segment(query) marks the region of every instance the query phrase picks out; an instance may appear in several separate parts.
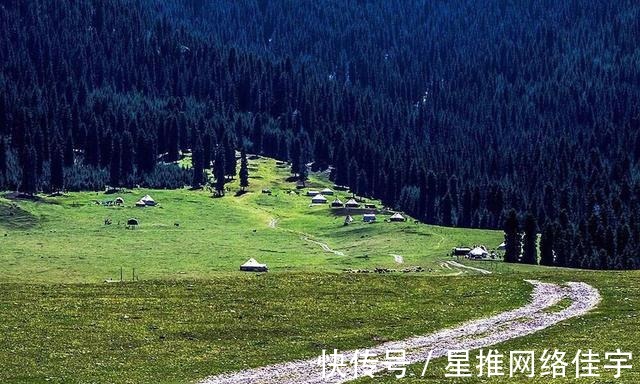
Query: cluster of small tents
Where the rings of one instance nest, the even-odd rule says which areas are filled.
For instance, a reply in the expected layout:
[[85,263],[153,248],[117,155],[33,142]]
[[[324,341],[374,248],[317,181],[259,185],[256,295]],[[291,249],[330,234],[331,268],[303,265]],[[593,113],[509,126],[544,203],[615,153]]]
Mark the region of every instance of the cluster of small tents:
[[[337,196],[330,204],[331,208],[349,208],[356,209],[364,207],[366,209],[376,209],[376,204],[366,203],[362,204],[355,200],[355,198],[351,198],[343,203]],[[328,199],[324,196],[330,196],[335,194],[333,190],[329,188],[325,188],[321,190],[308,190],[306,195],[311,197],[311,204],[313,205],[328,204]],[[401,213],[396,212],[387,220],[391,222],[403,222],[407,220]],[[375,213],[365,213],[363,216],[363,221],[367,223],[375,222],[377,217]],[[354,220],[350,214],[345,217],[345,225],[351,224]]]

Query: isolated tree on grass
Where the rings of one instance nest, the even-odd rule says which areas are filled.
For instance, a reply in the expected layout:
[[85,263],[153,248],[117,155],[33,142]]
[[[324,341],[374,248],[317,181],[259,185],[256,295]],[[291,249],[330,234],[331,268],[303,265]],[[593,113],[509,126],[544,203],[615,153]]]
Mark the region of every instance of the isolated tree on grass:
[[249,185],[249,178],[248,163],[245,149],[243,148],[242,147],[241,154],[241,158],[239,174],[240,182],[240,188],[241,186],[243,193]]
[[217,196],[224,196],[225,182],[226,184],[225,173],[225,152],[223,147],[219,145],[216,150],[214,166],[215,189]]
[[522,259],[522,263],[529,264],[538,264],[537,255],[537,225],[535,217],[531,213],[527,213],[524,223],[524,242]]
[[553,253],[554,243],[554,228],[552,224],[548,223],[544,227],[541,235],[540,244],[540,265],[551,266],[555,265],[554,257]]
[[519,261],[521,250],[521,237],[520,237],[518,220],[516,211],[513,209],[508,213],[504,223],[505,248],[504,261],[506,262],[515,263]]

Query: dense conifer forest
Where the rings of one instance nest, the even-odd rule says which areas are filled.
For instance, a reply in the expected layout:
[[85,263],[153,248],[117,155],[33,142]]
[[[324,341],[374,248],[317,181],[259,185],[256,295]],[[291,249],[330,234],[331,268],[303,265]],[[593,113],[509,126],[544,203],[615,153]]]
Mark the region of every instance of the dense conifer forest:
[[[373,196],[428,223],[466,227],[505,228],[506,236],[524,244],[524,254],[510,254],[511,261],[535,263],[535,233],[541,233],[541,264],[602,269],[640,268],[640,181],[638,173],[640,150],[640,3],[631,0],[491,1],[352,1],[56,0],[10,0],[0,3],[0,190],[17,190],[25,194],[66,190],[100,190],[107,186],[172,188],[209,183],[222,193],[225,177],[236,177],[236,150],[291,161],[294,174],[307,175],[306,163],[316,170],[330,170],[333,181],[366,196]],[[185,170],[174,164],[185,151],[193,153],[193,170]],[[202,170],[211,169],[217,181],[206,180]]]

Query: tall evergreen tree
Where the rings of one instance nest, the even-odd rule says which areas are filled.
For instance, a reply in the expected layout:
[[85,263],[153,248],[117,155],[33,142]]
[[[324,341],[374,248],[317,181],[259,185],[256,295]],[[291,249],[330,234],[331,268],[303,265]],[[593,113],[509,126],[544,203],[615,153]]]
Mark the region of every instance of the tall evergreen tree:
[[199,188],[203,185],[204,177],[204,150],[202,140],[200,134],[196,134],[196,140],[192,152],[192,180],[191,184],[192,188]]
[[126,187],[131,187],[133,186],[131,181],[133,178],[135,171],[134,164],[135,160],[134,145],[132,136],[129,131],[125,131],[125,132],[121,137],[121,179]]
[[554,229],[553,224],[547,223],[544,227],[541,235],[540,244],[540,265],[551,266],[555,265],[554,254]]
[[523,247],[522,262],[526,264],[538,264],[537,245],[537,225],[535,217],[532,213],[527,213],[525,217],[524,224],[524,242]]
[[0,136],[0,189],[4,189],[6,187],[5,183],[7,182],[7,157],[8,159],[7,152],[7,147],[4,139]]
[[234,179],[237,174],[237,165],[235,147],[233,138],[231,136],[227,136],[227,139],[223,148],[224,152],[225,175],[231,179]]
[[216,150],[214,165],[215,191],[217,196],[224,196],[225,192],[225,185],[226,181],[225,172],[225,151],[223,147],[219,145]]
[[504,261],[506,262],[515,263],[519,261],[522,247],[521,242],[521,237],[519,229],[519,225],[516,211],[512,209],[508,213],[504,222],[505,244],[505,248]]
[[452,201],[451,197],[448,193],[441,199],[439,208],[442,224],[446,226],[452,226]]
[[50,157],[50,189],[55,192],[59,191],[64,189],[64,168],[63,152],[62,147],[58,138],[57,137],[51,142]]
[[122,176],[122,168],[121,164],[122,156],[121,140],[119,135],[112,136],[112,141],[111,156],[109,168],[110,172],[110,186],[114,188],[121,186]]
[[305,184],[308,179],[308,171],[306,163],[306,159],[304,154],[301,154],[300,156],[298,172],[297,171],[298,177],[298,181],[300,181],[304,186]]
[[74,165],[75,156],[74,153],[74,147],[73,134],[71,130],[69,130],[66,136],[64,150],[64,167],[70,167]]
[[249,185],[249,179],[248,162],[245,149],[244,150],[244,146],[241,150],[241,156],[239,176],[240,180],[240,188],[241,186],[243,193]]
[[20,187],[20,191],[25,194],[34,195],[37,191],[37,157],[35,149],[32,145],[28,145],[22,158],[22,178]]

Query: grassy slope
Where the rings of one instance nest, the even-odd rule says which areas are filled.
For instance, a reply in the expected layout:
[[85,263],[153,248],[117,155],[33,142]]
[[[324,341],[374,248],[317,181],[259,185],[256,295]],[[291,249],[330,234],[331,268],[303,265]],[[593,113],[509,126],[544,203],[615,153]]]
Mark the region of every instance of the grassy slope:
[[[285,181],[289,170],[277,166],[273,160],[251,161],[251,192],[238,197],[233,195],[237,187],[237,181],[231,185],[232,193],[221,199],[212,199],[209,192],[184,190],[170,191],[137,190],[122,195],[127,203],[123,208],[98,206],[94,202],[116,198],[99,193],[72,193],[65,197],[43,198],[36,202],[18,201],[19,210],[8,208],[12,201],[0,198],[0,263],[0,280],[15,282],[99,282],[109,278],[119,278],[120,268],[130,277],[133,267],[142,279],[175,278],[209,278],[221,272],[235,272],[241,263],[252,257],[267,263],[274,272],[294,270],[333,271],[349,268],[397,267],[391,253],[404,255],[405,263],[431,268],[433,274],[443,273],[436,259],[443,258],[453,246],[464,244],[499,244],[501,235],[498,231],[475,231],[445,228],[411,223],[387,223],[363,224],[357,215],[355,224],[343,227],[343,217],[333,215],[328,206],[309,207],[310,198],[286,193],[295,184]],[[347,256],[338,256],[323,251],[320,246],[300,239],[306,235],[344,252]],[[161,204],[152,208],[135,208],[134,202],[148,192]],[[123,225],[129,217],[139,218],[141,228],[127,231]],[[309,185],[320,188],[329,184],[315,177]],[[276,229],[268,227],[273,218],[278,220]],[[259,193],[264,188],[272,189],[273,195]],[[103,220],[108,217],[112,219],[113,225],[105,226]],[[347,196],[343,193],[338,196],[344,201]]]
[[317,355],[323,349],[371,346],[387,340],[403,338],[416,333],[429,332],[467,320],[471,306],[475,316],[489,315],[523,303],[529,288],[523,281],[505,281],[496,277],[483,277],[478,280],[448,277],[423,278],[416,275],[297,274],[219,276],[206,282],[148,282],[120,284],[49,285],[5,284],[0,304],[0,382],[19,382],[182,383],[203,378],[211,374]]
[[[0,353],[0,382],[69,382],[186,383],[214,373],[317,355],[322,348],[354,348],[431,331],[522,305],[529,291],[525,277],[556,281],[582,280],[602,289],[603,302],[598,311],[531,336],[500,345],[500,350],[558,348],[571,353],[580,348],[637,350],[640,300],[637,272],[580,272],[538,267],[472,263],[501,273],[485,277],[466,272],[458,277],[437,277],[452,271],[439,268],[439,262],[453,245],[499,244],[499,232],[452,229],[415,224],[359,223],[346,227],[324,207],[308,207],[309,198],[283,193],[293,185],[284,181],[288,173],[270,160],[252,162],[251,194],[212,199],[203,191],[135,191],[125,195],[126,208],[105,208],[92,203],[109,197],[86,192],[37,202],[18,201],[18,208],[8,208],[13,202],[0,198]],[[422,274],[358,275],[333,273],[347,267],[395,266],[390,253],[403,255],[407,265],[422,265],[433,270]],[[275,273],[254,276],[237,272],[238,265],[251,256],[268,263]],[[107,277],[117,278],[121,265],[128,276],[134,266],[144,282],[123,284],[100,284]],[[305,233],[347,254],[343,257],[324,252],[319,246],[300,240]],[[147,192],[153,195],[162,207],[138,209],[130,205]],[[427,382],[443,382],[442,359],[430,371]],[[138,230],[125,230],[121,224],[131,216],[141,219]],[[640,382],[640,373],[636,368],[617,382]],[[263,188],[273,189],[272,197],[257,192]],[[274,218],[279,219],[275,230],[267,225]],[[104,217],[111,217],[114,225],[104,226]],[[314,186],[325,185],[322,179],[312,179]],[[507,382],[531,382],[522,378]],[[408,378],[407,383],[426,381]]]
[[[542,269],[536,273],[527,273],[519,276],[523,278],[534,278],[553,282],[584,281],[598,288],[603,298],[601,303],[597,309],[583,317],[570,320],[535,334],[507,342],[488,349],[496,349],[507,356],[510,351],[535,351],[539,358],[545,349],[557,349],[567,353],[565,360],[568,364],[565,379],[541,379],[538,372],[535,380],[520,376],[509,378],[508,373],[508,356],[505,363],[507,377],[457,379],[457,383],[479,383],[483,382],[502,383],[556,382],[561,383],[577,382],[586,383],[640,383],[640,366],[637,361],[637,354],[640,349],[639,319],[640,297],[640,273],[636,271],[630,272],[607,272],[561,271],[549,269]],[[575,366],[571,363],[578,350],[585,351],[589,349],[600,354],[600,358],[603,362],[598,364],[601,378],[589,378],[575,379]],[[429,382],[438,383],[443,381],[447,359],[443,358],[432,362],[425,376],[420,376],[425,365],[419,364],[411,367],[411,377],[400,382],[408,384]],[[632,370],[623,370],[621,378],[613,379],[612,371],[603,369],[605,352],[612,352],[619,348],[627,352],[633,352]],[[357,380],[360,384],[379,383],[390,384],[399,382],[391,376],[382,378]],[[477,352],[471,352],[472,366],[477,365]],[[502,278],[511,279],[518,276],[508,275]],[[537,362],[536,369],[540,369],[540,362]],[[472,367],[472,372],[477,373],[477,369]]]

